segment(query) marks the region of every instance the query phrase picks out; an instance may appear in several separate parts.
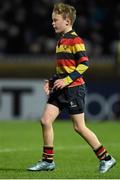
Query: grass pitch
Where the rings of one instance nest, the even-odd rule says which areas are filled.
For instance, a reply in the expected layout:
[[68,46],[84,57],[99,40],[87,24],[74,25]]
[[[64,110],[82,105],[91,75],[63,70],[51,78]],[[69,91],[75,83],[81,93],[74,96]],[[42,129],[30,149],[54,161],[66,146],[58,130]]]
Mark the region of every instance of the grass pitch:
[[88,127],[94,131],[100,140],[110,153],[116,158],[117,162],[116,166],[110,171],[105,174],[99,174],[98,169],[99,162],[95,155],[91,149],[87,144],[79,135],[75,133],[72,127],[72,122],[68,120],[66,121],[59,121],[59,120],[54,123],[55,139],[55,154],[56,170],[49,172],[30,172],[25,169],[40,159],[42,152],[42,140],[41,129],[38,121],[15,121],[0,121],[0,179],[119,179],[120,177],[120,123],[115,121],[105,122],[92,123],[92,122],[87,123]]

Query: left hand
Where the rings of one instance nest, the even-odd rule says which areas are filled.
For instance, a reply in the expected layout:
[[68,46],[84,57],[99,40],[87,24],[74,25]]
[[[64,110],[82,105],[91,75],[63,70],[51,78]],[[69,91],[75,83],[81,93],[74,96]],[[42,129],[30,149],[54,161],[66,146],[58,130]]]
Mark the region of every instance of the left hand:
[[63,79],[57,79],[54,83],[53,90],[54,88],[57,89],[63,89],[66,85]]

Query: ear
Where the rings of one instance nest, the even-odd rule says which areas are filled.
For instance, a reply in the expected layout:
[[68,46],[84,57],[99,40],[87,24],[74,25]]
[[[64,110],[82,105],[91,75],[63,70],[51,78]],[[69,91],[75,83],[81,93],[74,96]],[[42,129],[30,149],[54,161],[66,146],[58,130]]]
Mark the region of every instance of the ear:
[[66,22],[67,27],[70,23],[70,19],[67,18],[66,21]]

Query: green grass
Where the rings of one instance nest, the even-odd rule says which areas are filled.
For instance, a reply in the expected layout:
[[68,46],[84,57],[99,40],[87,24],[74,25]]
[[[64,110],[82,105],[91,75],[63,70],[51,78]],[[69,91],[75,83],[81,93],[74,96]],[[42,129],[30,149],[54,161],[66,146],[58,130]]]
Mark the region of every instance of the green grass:
[[25,169],[37,161],[41,157],[42,149],[42,142],[41,129],[38,121],[0,121],[0,179],[35,179],[70,179],[68,178],[75,179],[119,179],[120,177],[120,126],[119,122],[111,121],[110,122],[88,123],[87,124],[97,135],[109,152],[117,159],[117,163],[115,167],[110,171],[105,174],[99,174],[97,170],[98,170],[98,160],[95,155],[91,149],[82,138],[73,131],[72,125],[72,121],[56,121],[54,125],[55,135],[55,154],[56,170],[49,172],[29,172]]

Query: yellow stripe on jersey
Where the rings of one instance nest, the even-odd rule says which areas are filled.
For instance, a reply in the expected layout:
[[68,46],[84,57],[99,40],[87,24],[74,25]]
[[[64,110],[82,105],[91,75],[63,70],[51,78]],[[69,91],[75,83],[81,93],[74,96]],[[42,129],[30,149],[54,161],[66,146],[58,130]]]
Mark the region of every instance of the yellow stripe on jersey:
[[74,66],[68,66],[70,67],[66,66],[57,66],[56,69],[57,73],[66,73],[64,72],[69,73],[70,73],[74,71],[76,67]]
[[77,33],[75,32],[70,33],[73,35],[76,35],[77,37]]
[[64,81],[66,85],[68,85],[72,83],[74,81],[69,77],[71,76],[68,76],[64,78]]
[[73,47],[73,52],[74,54],[81,51],[85,51],[85,46],[82,42],[81,44],[75,44]]
[[80,73],[81,74],[83,74],[88,68],[89,67],[83,64],[79,64],[76,69],[76,71]]
[[56,53],[64,52],[69,53],[74,53],[74,54],[81,51],[85,51],[85,47],[84,44],[80,43],[82,44],[75,44],[74,46],[66,45],[61,45],[58,47],[57,45],[56,49]]
[[[80,65],[79,64],[75,70],[76,71],[81,74],[83,74],[88,68],[88,66],[81,64]],[[64,78],[64,81],[66,85],[68,85],[73,82],[72,78],[68,75],[68,76]],[[74,72],[73,70],[72,72]]]
[[64,52],[68,53],[72,53],[72,46],[66,45],[61,45],[58,47],[57,45],[56,49],[56,53]]

